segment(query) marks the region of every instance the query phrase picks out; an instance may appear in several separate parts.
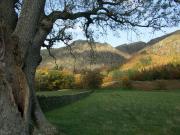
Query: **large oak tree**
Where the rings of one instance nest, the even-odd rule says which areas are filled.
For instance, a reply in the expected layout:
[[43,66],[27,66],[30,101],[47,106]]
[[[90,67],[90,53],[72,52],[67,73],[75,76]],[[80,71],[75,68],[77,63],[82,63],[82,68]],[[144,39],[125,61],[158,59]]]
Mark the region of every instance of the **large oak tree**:
[[37,67],[41,61],[40,51],[42,46],[49,48],[57,41],[66,43],[73,38],[66,29],[72,29],[74,26],[81,25],[84,30],[85,34],[88,39],[91,39],[93,33],[93,29],[90,29],[93,24],[98,27],[104,29],[108,27],[113,30],[117,29],[121,30],[128,29],[133,29],[139,27],[149,27],[160,30],[163,27],[177,26],[180,21],[179,17],[180,13],[179,0],[170,0],[0,0],[0,135],[26,135],[42,133],[44,135],[50,135],[55,133],[56,129],[50,124],[48,122],[42,112],[35,94],[34,78]]

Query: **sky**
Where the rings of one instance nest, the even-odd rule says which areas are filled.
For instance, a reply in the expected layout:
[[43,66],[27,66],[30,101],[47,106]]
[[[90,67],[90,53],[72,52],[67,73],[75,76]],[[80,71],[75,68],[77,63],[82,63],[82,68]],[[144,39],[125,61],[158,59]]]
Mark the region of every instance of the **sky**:
[[137,31],[139,31],[138,33],[140,34],[137,34],[132,31],[123,31],[119,32],[119,35],[117,36],[111,31],[109,32],[107,36],[101,37],[96,41],[101,42],[106,42],[110,44],[114,47],[115,47],[122,44],[127,44],[139,41],[147,42],[154,38],[162,36],[169,33],[173,32],[177,30],[180,30],[180,27],[175,27],[173,28],[167,28],[162,30],[164,31],[160,31],[152,32],[152,30],[146,28],[142,29],[142,28]]
[[[139,41],[147,42],[154,38],[162,36],[169,33],[173,32],[177,30],[180,30],[180,27],[173,27],[169,28],[165,28],[160,31],[158,31],[152,32],[152,30],[147,28],[139,28],[138,30],[138,34],[132,31],[120,31],[119,29],[117,33],[117,31],[107,30],[107,31],[106,35],[102,35],[98,33],[100,33],[97,28],[96,30],[95,28],[95,34],[94,39],[96,42],[107,43],[115,47],[122,44],[127,44]],[[81,28],[78,27],[71,31],[73,34],[73,41],[78,40],[86,40],[86,39]],[[65,46],[61,43],[58,43],[54,46],[56,47],[60,47]]]
[[[177,30],[180,30],[180,24],[178,27],[166,28],[165,28],[161,31],[151,32],[153,31],[147,28],[139,28],[138,30],[138,34],[137,34],[132,31],[126,31],[116,30],[119,32],[110,31],[112,30],[107,30],[107,34],[105,35],[98,34],[101,32],[101,30],[100,30],[94,26],[92,29],[95,30],[95,34],[94,38],[96,42],[107,43],[115,47],[122,44],[127,44],[139,41],[142,41],[147,42],[152,39],[158,37],[162,36],[169,33],[173,32]],[[54,0],[53,3],[49,0],[47,0],[46,7],[46,14],[48,14],[52,12],[52,8],[55,9],[63,9],[64,5],[60,4],[61,2],[57,0]],[[81,39],[82,40],[86,40],[86,37],[84,36],[82,28],[80,28],[81,22],[77,23],[78,26],[73,30],[69,32],[75,33],[73,35],[73,41]],[[59,42],[54,45],[55,48],[65,46],[63,43]]]

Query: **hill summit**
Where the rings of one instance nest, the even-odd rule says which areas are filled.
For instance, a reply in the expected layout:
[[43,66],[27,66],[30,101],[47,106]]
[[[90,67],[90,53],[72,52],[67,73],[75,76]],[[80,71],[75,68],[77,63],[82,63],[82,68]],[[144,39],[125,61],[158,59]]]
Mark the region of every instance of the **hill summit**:
[[121,65],[121,70],[127,70],[131,69],[140,70],[146,68],[163,65],[171,63],[180,63],[180,30],[179,30],[172,33],[153,39],[146,43],[141,41],[129,44],[125,44],[118,46],[114,48],[110,44],[106,43],[101,43],[97,42],[91,43],[85,40],[79,40],[75,41],[68,47],[64,47],[51,49],[52,54],[55,56],[57,65],[55,64],[55,60],[51,57],[49,55],[47,50],[42,50],[41,53],[43,60],[39,68],[45,67],[51,69],[57,66],[67,69],[71,70],[92,69],[103,68],[107,69],[108,68],[117,67]]
[[129,54],[134,54],[138,52],[140,50],[146,47],[148,44],[144,43],[146,42],[138,41],[140,42],[135,42],[133,43],[120,45],[115,48],[119,50],[120,50]]
[[130,59],[124,64],[122,65],[120,69],[123,70],[127,70],[132,69],[139,70],[148,68],[153,67],[169,64],[169,63],[178,64],[180,63],[180,30],[179,30],[172,33],[153,39],[147,43],[146,47],[142,49],[138,52]]
[[[112,46],[106,43],[101,43],[95,42],[90,44],[88,41],[84,40],[76,40],[78,41],[74,41],[69,47],[56,48],[51,50],[52,54],[55,56],[57,65],[63,68],[65,68],[70,70],[79,69],[77,70],[86,69],[92,68],[91,69],[106,67],[107,68],[117,66],[121,64],[131,57],[130,55],[125,52],[122,51],[112,47]],[[54,59],[51,57],[49,55],[47,50],[42,50],[41,54],[43,58],[43,60],[40,66],[40,68],[43,67],[50,68],[50,69],[56,66]]]

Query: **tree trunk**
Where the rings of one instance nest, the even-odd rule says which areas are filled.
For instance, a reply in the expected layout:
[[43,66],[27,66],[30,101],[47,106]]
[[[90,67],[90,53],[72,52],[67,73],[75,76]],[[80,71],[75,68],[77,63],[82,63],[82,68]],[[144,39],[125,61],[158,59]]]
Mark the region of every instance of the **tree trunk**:
[[29,135],[33,134],[36,135],[40,134],[47,135],[52,135],[57,132],[55,128],[47,121],[39,105],[37,98],[35,94],[35,90],[34,81],[36,69],[41,60],[40,51],[40,47],[43,43],[46,37],[52,28],[52,24],[48,27],[40,27],[40,19],[44,9],[45,0],[23,0],[23,4],[20,17],[18,19],[14,10],[14,5],[17,0],[1,0],[0,3],[0,135]]
[[24,57],[22,57],[21,48],[18,46],[23,42],[19,42],[19,38],[14,36],[10,36],[11,30],[7,29],[7,27],[3,27],[0,25],[1,30],[0,33],[0,135],[29,135],[33,134],[35,135],[40,133],[44,135],[52,135],[58,132],[46,119],[39,105],[37,98],[35,94],[35,90],[34,81],[36,69],[39,64],[41,60],[40,51],[40,47],[43,42],[45,37],[47,36],[47,32],[42,31],[36,35],[32,44],[28,43],[28,49]]
[[[36,69],[41,60],[40,51],[40,47],[37,48],[33,46],[29,47],[28,53],[26,56],[25,63],[22,68],[22,60],[19,54],[19,50],[17,47],[16,40],[9,40],[11,41],[5,42],[6,48],[4,59],[0,61],[0,118],[0,134],[5,135],[28,135],[33,134],[35,135],[40,133],[44,135],[52,135],[57,133],[56,128],[49,123],[46,119],[39,105],[37,98],[35,94],[35,85],[34,81]],[[2,48],[2,41],[1,46]]]
[[11,134],[19,135],[17,134],[24,135],[29,135],[29,121],[27,121],[26,116],[28,114],[29,110],[28,111],[29,105],[29,87],[27,83],[25,75],[21,68],[20,64],[21,62],[18,51],[17,44],[16,45],[17,41],[10,38],[3,38],[5,39],[2,43],[2,38],[1,41],[0,45],[1,44],[0,48],[1,52],[5,52],[4,57],[0,62],[1,66],[0,73],[1,77],[0,82],[0,109],[1,107],[0,116],[0,133],[3,135],[13,135]]
[[33,45],[29,48],[28,53],[28,55],[26,60],[25,65],[23,69],[25,73],[29,86],[31,94],[30,95],[30,99],[32,103],[32,105],[31,116],[33,120],[35,125],[36,125],[33,130],[35,131],[33,132],[38,132],[36,131],[43,133],[43,135],[51,135],[56,133],[57,132],[56,128],[47,121],[41,109],[37,98],[35,94],[35,77],[36,69],[39,64],[41,61],[40,50],[40,46],[38,45]]
[[12,92],[12,89],[2,73],[1,71],[0,84],[0,134],[3,135],[28,135],[25,130],[25,128],[23,120],[19,111],[18,110],[16,105],[14,99]]

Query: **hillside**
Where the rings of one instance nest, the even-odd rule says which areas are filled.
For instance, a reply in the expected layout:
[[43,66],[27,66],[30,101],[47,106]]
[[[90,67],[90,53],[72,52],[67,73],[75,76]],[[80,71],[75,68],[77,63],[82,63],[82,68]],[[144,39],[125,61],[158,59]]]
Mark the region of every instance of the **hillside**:
[[140,41],[138,42],[137,42],[129,44],[125,44],[117,46],[116,49],[120,50],[129,54],[135,54],[136,53],[147,46],[148,45],[144,42]]
[[143,49],[141,50],[124,64],[125,65],[122,65],[120,69],[123,70],[133,69],[138,70],[145,68],[153,67],[163,65],[165,65],[169,63],[180,63],[180,30],[155,39],[154,39],[147,43],[147,46]]
[[[86,41],[82,40],[79,40],[74,42],[71,44],[72,54],[74,55],[71,55],[70,50],[68,47],[64,47],[56,49],[52,49],[51,51],[54,56],[55,56],[57,61],[57,65],[61,67],[70,69],[71,70],[75,68],[76,69],[93,68],[91,69],[105,67],[110,67],[117,66],[121,64],[125,61],[130,58],[130,55],[117,49],[106,43],[99,43],[95,42],[92,46]],[[41,54],[43,58],[43,60],[40,66],[40,68],[43,67],[52,68],[56,66],[55,63],[54,59],[51,57],[49,55],[47,50],[42,50],[42,52]],[[91,48],[91,46],[93,48],[93,52]],[[92,55],[94,53],[93,57],[92,59]],[[74,57],[75,55],[76,59]]]

